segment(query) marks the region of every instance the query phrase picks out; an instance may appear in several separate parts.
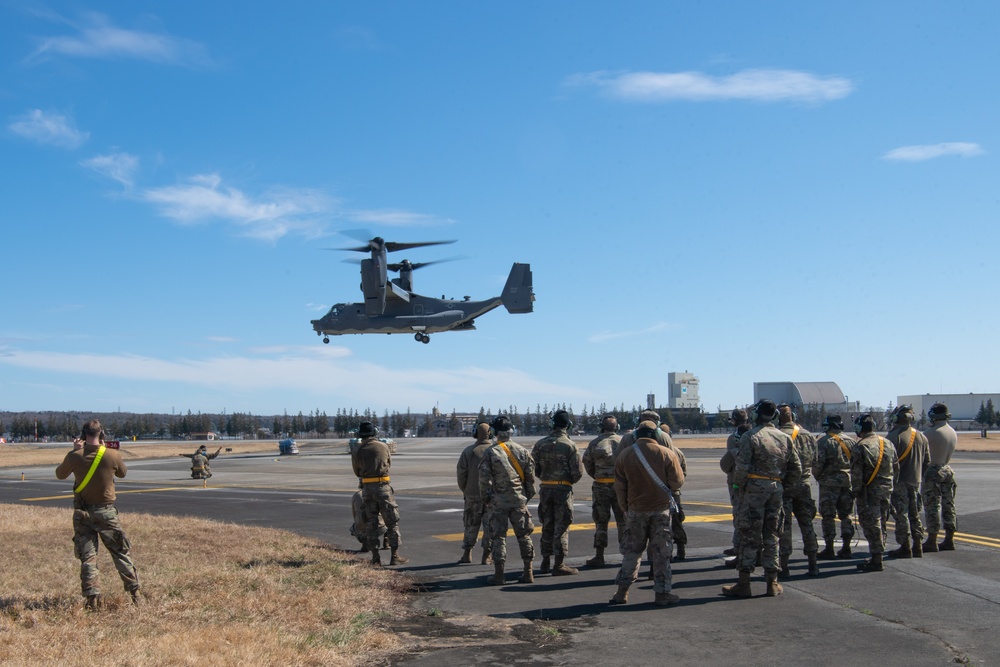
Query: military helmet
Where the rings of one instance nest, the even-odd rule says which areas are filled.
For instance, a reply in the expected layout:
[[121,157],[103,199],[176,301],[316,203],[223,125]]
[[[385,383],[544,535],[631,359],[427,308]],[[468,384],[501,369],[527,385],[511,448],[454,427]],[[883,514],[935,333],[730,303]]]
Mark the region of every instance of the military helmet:
[[873,431],[875,427],[875,419],[869,414],[861,414],[856,417],[854,421],[854,429],[856,433],[860,435],[863,431]]
[[640,414],[640,421],[651,421],[658,426],[661,422],[661,418],[659,414],[656,410],[649,409],[643,410]]
[[572,427],[573,423],[572,417],[569,412],[563,409],[560,409],[553,413],[551,418],[554,427],[568,429]]
[[512,422],[506,415],[499,415],[491,421],[491,426],[495,432],[499,432],[512,431],[514,427]]
[[372,421],[365,421],[360,423],[357,433],[359,438],[373,437],[378,435],[378,427]]
[[738,426],[744,424],[748,421],[748,415],[746,410],[741,408],[736,408],[731,413],[729,423],[734,426]]
[[927,411],[928,418],[932,421],[940,421],[950,419],[951,415],[945,403],[936,403]]
[[822,424],[823,430],[836,430],[840,431],[844,430],[844,426],[842,416],[837,414],[828,414],[825,418]]

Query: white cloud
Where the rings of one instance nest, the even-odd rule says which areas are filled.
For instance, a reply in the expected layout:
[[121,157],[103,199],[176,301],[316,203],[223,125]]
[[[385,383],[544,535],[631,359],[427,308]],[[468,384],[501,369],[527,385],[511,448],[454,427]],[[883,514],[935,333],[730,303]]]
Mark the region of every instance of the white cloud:
[[8,129],[19,136],[36,142],[65,148],[74,149],[83,144],[89,137],[89,133],[78,130],[72,118],[56,113],[45,112],[39,109],[34,109],[22,115],[8,125]]
[[133,177],[139,166],[139,159],[135,156],[122,152],[117,152],[107,155],[99,155],[81,162],[81,165],[119,182],[128,189],[133,185]]
[[48,55],[56,54],[74,57],[109,59],[125,58],[145,60],[161,63],[183,65],[208,65],[211,60],[204,46],[194,41],[165,34],[140,30],[130,30],[114,26],[106,16],[98,13],[91,13],[85,16],[83,25],[74,25],[68,21],[77,32],[72,35],[41,38],[28,60],[39,60]]
[[853,90],[853,84],[846,78],[834,76],[823,77],[800,71],[777,69],[749,69],[727,76],[714,76],[699,72],[628,72],[618,73],[602,71],[573,75],[566,80],[567,85],[581,87],[596,87],[615,99],[636,102],[748,100],[763,102],[791,101],[796,102],[819,103],[847,97]]
[[329,215],[334,201],[318,191],[305,189],[275,188],[256,199],[235,188],[222,186],[222,179],[216,174],[195,175],[186,184],[145,189],[139,197],[159,207],[161,214],[182,223],[191,224],[216,220],[221,220],[234,225],[249,237],[273,241],[293,232],[309,236],[321,235],[324,226],[321,219]]
[[660,322],[648,327],[640,330],[616,332],[602,332],[589,336],[588,341],[594,343],[603,343],[608,341],[622,338],[639,336],[657,332],[677,329],[676,325],[666,322]]
[[944,156],[953,155],[964,157],[969,157],[983,154],[985,152],[979,144],[968,142],[947,142],[937,144],[904,146],[892,150],[883,155],[883,159],[898,161],[922,161]]
[[431,215],[395,209],[379,209],[377,210],[355,210],[346,212],[343,216],[354,222],[383,225],[393,227],[452,224],[454,220]]

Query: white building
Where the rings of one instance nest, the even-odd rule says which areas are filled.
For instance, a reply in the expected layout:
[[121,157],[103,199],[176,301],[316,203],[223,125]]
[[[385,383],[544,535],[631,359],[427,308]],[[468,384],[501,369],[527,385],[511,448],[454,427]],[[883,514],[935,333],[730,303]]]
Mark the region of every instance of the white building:
[[973,424],[981,406],[992,400],[995,411],[1000,409],[1000,394],[981,394],[969,393],[967,394],[932,394],[897,396],[897,404],[907,404],[911,406],[918,418],[926,413],[934,403],[945,403],[952,415],[951,423],[957,429],[979,428]]
[[816,405],[825,407],[826,411],[852,409],[847,404],[847,399],[836,382],[754,382],[754,403],[764,398],[768,399],[779,405],[784,403],[794,406]]
[[697,377],[685,371],[668,373],[668,407],[671,409],[700,408],[699,381]]

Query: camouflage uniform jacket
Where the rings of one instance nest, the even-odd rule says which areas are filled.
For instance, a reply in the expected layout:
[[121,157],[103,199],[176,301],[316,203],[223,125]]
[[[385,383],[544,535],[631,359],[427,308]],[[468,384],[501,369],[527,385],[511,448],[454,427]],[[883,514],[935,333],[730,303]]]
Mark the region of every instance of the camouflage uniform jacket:
[[590,442],[582,457],[582,461],[587,474],[595,479],[614,479],[615,469],[615,461],[620,450],[621,437],[614,433],[604,432]]
[[850,465],[851,452],[855,443],[854,439],[841,432],[829,431],[817,440],[817,455],[812,470],[815,477],[821,486],[851,488]]
[[817,446],[815,437],[801,426],[793,422],[779,425],[780,430],[792,437],[794,449],[798,458],[802,471],[802,475],[799,481],[808,483],[817,455]]
[[352,452],[352,467],[355,475],[361,479],[384,477],[389,475],[391,463],[391,456],[387,445],[374,437],[369,437],[362,440],[361,444]]
[[[869,433],[861,437],[855,444],[852,450],[851,465],[851,473],[852,489],[857,497],[866,487],[873,486],[882,487],[890,491],[893,487],[893,481],[898,475],[899,466],[895,448],[889,440],[874,433]],[[880,462],[880,448],[882,453]]]
[[476,441],[463,450],[457,465],[457,483],[466,498],[480,498],[479,467],[485,451],[492,446],[492,442],[488,440]]
[[[670,435],[660,428],[657,428],[655,440],[658,444],[672,450],[679,460],[683,473],[687,475],[686,459],[683,453],[672,441]],[[619,447],[619,451],[632,446],[636,440],[634,430],[630,430],[623,435]]]
[[780,481],[786,489],[798,482],[802,474],[800,461],[794,450],[790,436],[776,428],[770,421],[752,428],[741,436],[733,482],[741,489],[745,488],[748,479],[759,478]]
[[[106,448],[95,472],[89,483],[77,497],[84,503],[90,505],[113,504],[116,499],[114,477],[124,478],[127,472],[127,468],[118,450]],[[82,448],[67,453],[63,461],[56,469],[56,477],[61,480],[67,478],[70,474],[74,474],[74,488],[79,485],[88,474],[100,445],[86,445]]]
[[[535,468],[533,460],[527,449],[512,441],[503,442],[511,453],[510,458],[499,443],[486,449],[483,454],[478,477],[480,496],[489,502],[491,507],[497,509],[509,509],[523,507],[534,495]],[[520,474],[511,460],[512,456],[520,468]]]
[[574,484],[581,479],[583,471],[578,447],[568,436],[565,429],[554,429],[550,435],[537,441],[532,450],[532,454],[538,479],[543,482],[558,481],[568,482]]
[[[919,486],[929,463],[928,439],[924,434],[911,426],[898,424],[886,434],[886,438],[892,442],[895,448],[899,465],[899,472],[894,481]],[[913,443],[910,447],[911,439]]]
[[[659,480],[672,492],[678,492],[684,482],[684,474],[680,467],[679,459],[671,449],[660,445],[653,438],[640,438],[634,445],[621,450],[615,464],[615,489],[619,504],[623,511],[654,512],[664,511],[670,508],[671,496],[649,474],[639,457],[643,456]],[[636,451],[637,447],[641,454]]]

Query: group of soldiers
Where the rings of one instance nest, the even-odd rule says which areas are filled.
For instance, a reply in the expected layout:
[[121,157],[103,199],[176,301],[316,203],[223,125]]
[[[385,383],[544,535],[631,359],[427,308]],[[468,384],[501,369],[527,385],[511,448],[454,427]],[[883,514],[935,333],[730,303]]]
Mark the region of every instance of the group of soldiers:
[[[726,563],[739,571],[738,583],[723,588],[724,596],[751,597],[750,579],[756,566],[764,566],[767,596],[779,595],[782,591],[777,579],[790,577],[789,562],[792,551],[792,517],[799,524],[810,576],[819,575],[818,560],[852,558],[851,544],[855,532],[852,511],[856,505],[858,521],[869,546],[870,557],[857,565],[861,572],[882,572],[889,516],[895,520],[895,538],[900,547],[887,553],[889,557],[906,558],[921,557],[926,552],[953,550],[957,518],[955,507],[956,483],[950,461],[957,445],[957,433],[947,422],[951,416],[945,403],[934,404],[927,413],[931,425],[921,433],[914,425],[916,419],[911,405],[899,405],[889,416],[890,431],[884,437],[875,433],[876,420],[867,413],[854,419],[856,439],[844,433],[843,418],[830,414],[823,423],[825,433],[818,439],[795,423],[792,408],[765,399],[746,410],[733,410],[730,420],[737,430],[729,437],[720,465],[727,475],[734,520],[733,548],[726,552],[735,557]],[[815,476],[819,486],[819,509],[825,548],[820,552],[813,524],[817,512],[810,477]],[[841,548],[835,552],[836,520],[841,524]],[[937,540],[942,524],[945,532],[941,544]],[[926,513],[926,541],[921,513]]]

